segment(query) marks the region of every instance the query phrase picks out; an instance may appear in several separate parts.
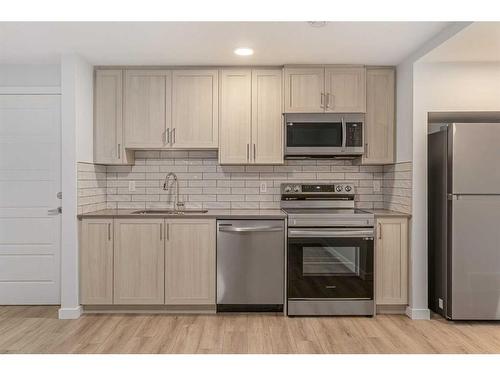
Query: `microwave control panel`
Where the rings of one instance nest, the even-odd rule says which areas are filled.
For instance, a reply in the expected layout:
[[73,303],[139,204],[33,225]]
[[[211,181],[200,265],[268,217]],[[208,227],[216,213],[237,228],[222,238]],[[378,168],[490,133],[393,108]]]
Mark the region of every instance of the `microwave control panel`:
[[346,122],[346,147],[363,147],[363,122]]

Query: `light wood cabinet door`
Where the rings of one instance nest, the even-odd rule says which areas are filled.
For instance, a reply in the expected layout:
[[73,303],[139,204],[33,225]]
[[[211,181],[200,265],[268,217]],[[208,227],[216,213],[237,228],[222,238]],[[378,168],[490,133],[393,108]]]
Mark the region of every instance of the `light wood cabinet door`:
[[161,148],[168,147],[166,136],[166,130],[171,127],[171,71],[165,70],[126,70],[125,95],[125,146],[129,148]]
[[376,271],[375,275],[376,293],[376,303],[380,305],[399,305],[408,303],[408,222],[407,218],[397,218],[388,217],[386,218],[378,218],[376,222],[377,226],[377,234],[375,246],[376,260]]
[[167,221],[167,235],[165,255],[165,303],[173,305],[215,305],[215,286],[216,282],[215,269],[215,253],[216,249],[215,238],[215,219],[173,219]]
[[113,219],[84,219],[81,224],[80,255],[80,303],[86,305],[113,304]]
[[395,72],[393,68],[367,68],[367,109],[365,119],[365,133],[364,137],[365,145],[365,152],[362,159],[363,164],[386,164],[394,162],[395,126],[394,128],[395,116]]
[[259,69],[252,71],[252,147],[251,149],[252,163],[259,164],[283,164],[283,133],[282,98],[282,71],[275,69]]
[[251,128],[252,104],[251,90],[252,80],[251,69],[221,69],[220,90],[220,113],[219,140],[219,162],[222,164],[248,164],[250,160]]
[[164,219],[145,218],[147,219],[115,219],[114,279],[114,304],[164,304],[164,243],[165,231]]
[[325,111],[325,98],[324,73],[325,71],[323,67],[285,67],[284,72],[285,107],[284,111],[288,113],[300,112],[307,113],[316,113]]
[[173,74],[172,99],[172,135],[171,146],[174,148],[188,149],[189,148],[218,148],[218,70],[175,70]]
[[366,69],[363,67],[326,67],[325,74],[326,112],[343,113],[364,113],[366,110]]

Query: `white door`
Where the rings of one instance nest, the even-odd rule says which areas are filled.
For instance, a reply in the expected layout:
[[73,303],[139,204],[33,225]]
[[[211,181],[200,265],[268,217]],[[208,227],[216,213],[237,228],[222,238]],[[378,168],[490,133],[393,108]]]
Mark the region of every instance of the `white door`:
[[60,187],[61,151],[60,128],[60,97],[56,95],[0,95],[0,305],[13,304],[60,304],[60,214],[51,215],[48,211],[59,206],[61,202],[57,197]]

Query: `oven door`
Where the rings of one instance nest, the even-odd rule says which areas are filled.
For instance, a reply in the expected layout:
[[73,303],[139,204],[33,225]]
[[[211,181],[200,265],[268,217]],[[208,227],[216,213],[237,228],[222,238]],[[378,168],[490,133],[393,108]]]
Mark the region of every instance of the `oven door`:
[[286,136],[285,154],[288,156],[313,155],[330,155],[343,153],[345,145],[345,125],[340,118],[336,121],[334,120],[327,122],[288,121],[285,124]]
[[374,255],[373,228],[289,228],[288,233],[288,299],[373,299],[374,293],[373,277],[374,263]]

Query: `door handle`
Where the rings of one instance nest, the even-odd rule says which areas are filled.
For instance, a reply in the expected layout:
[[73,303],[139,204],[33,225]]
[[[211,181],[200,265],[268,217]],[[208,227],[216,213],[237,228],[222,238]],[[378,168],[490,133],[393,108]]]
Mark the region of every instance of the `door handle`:
[[220,232],[269,232],[284,231],[283,227],[279,226],[273,226],[251,227],[240,227],[224,226],[220,226],[219,229]]
[[62,213],[62,207],[60,207],[62,206],[58,207],[54,209],[49,209],[48,212],[49,215],[58,215]]

